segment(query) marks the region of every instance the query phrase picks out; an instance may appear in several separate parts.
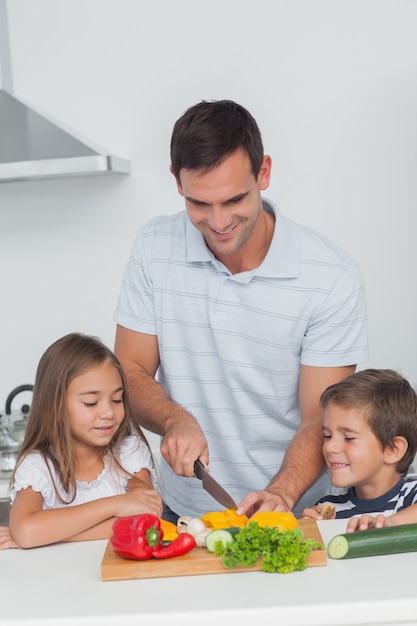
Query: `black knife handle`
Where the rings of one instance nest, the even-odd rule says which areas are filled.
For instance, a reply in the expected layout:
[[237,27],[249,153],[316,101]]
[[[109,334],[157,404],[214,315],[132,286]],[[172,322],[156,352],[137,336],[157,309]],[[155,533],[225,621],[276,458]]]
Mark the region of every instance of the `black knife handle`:
[[204,469],[204,465],[202,463],[199,459],[197,459],[194,464],[194,470],[195,474],[198,479],[202,480],[202,470]]

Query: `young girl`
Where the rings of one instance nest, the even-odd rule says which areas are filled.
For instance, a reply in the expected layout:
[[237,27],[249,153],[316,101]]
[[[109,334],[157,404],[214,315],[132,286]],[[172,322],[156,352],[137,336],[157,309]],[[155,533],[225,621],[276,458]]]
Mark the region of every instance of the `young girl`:
[[111,350],[96,338],[74,333],[57,340],[47,349],[38,364],[31,409],[22,446],[11,481],[11,497],[10,529],[3,527],[0,537],[0,547],[34,547],[62,541],[77,541],[109,538],[113,519],[148,512],[160,517],[162,511],[162,500],[156,489],[156,476],[148,444],[129,407],[125,377],[121,365]]

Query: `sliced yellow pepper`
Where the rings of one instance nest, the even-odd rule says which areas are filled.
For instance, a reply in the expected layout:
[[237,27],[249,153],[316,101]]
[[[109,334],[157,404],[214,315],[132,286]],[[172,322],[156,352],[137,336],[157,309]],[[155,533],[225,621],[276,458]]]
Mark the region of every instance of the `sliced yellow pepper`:
[[160,526],[163,531],[163,540],[166,541],[172,541],[178,537],[178,533],[177,526],[174,524],[163,519],[160,519]]
[[263,527],[267,526],[271,527],[276,527],[282,530],[287,530],[299,527],[298,526],[298,521],[292,513],[288,512],[258,511],[249,520],[249,522],[257,522],[259,526]]
[[241,527],[246,526],[248,519],[246,515],[237,515],[236,510],[234,509],[227,509],[223,511],[216,511],[207,513],[201,517],[201,519],[207,527],[214,530],[232,527]]

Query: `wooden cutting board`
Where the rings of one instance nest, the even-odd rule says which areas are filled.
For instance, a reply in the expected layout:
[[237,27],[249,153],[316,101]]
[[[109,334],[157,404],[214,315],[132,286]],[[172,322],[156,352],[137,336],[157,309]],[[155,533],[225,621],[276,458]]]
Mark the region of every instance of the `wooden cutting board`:
[[[223,566],[220,558],[210,553],[204,548],[195,548],[186,555],[165,560],[153,559],[142,561],[119,558],[113,551],[108,542],[101,565],[101,576],[103,581],[180,576],[208,574],[231,573],[260,570],[260,564],[250,567],[243,567],[228,569]],[[315,520],[301,519],[298,524],[306,539],[311,538],[324,544]],[[326,550],[318,550],[310,553],[307,562],[308,567],[326,565],[327,561]]]

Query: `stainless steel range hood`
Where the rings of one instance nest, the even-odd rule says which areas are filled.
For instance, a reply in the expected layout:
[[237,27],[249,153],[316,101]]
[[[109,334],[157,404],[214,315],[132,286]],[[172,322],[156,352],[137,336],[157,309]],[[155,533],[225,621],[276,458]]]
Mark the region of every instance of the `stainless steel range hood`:
[[111,155],[78,137],[71,131],[66,130],[37,111],[14,94],[12,76],[7,13],[6,0],[0,0],[0,165],[0,183],[33,179],[103,174],[126,174],[130,172],[130,164],[128,160]]

